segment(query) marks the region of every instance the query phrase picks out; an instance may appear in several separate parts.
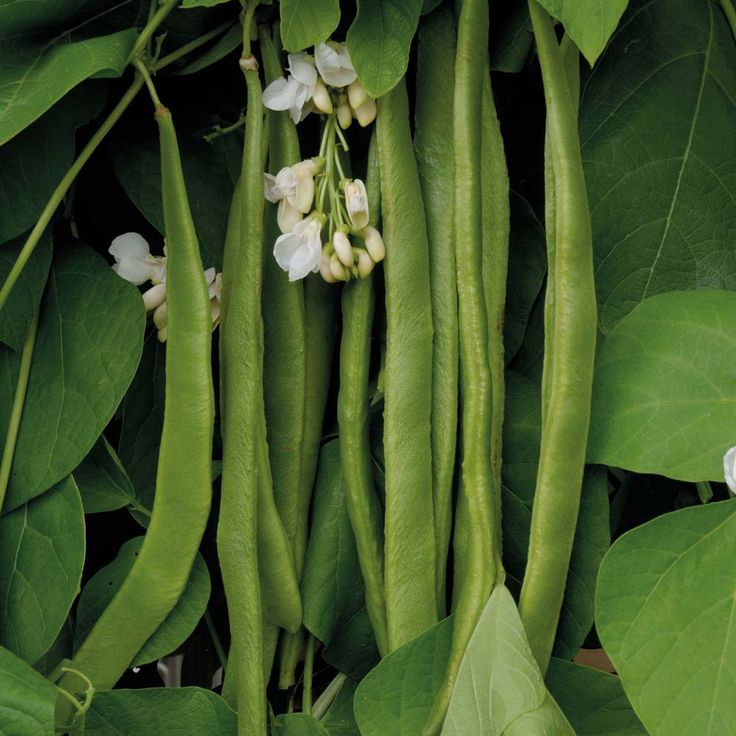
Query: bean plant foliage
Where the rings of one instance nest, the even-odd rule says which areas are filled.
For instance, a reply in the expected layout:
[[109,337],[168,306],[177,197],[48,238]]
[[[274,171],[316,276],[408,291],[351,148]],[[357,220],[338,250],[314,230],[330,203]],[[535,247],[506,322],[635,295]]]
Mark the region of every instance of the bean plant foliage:
[[736,248],[736,7],[724,0],[0,0],[0,735],[169,736],[726,736],[736,729],[736,528]]

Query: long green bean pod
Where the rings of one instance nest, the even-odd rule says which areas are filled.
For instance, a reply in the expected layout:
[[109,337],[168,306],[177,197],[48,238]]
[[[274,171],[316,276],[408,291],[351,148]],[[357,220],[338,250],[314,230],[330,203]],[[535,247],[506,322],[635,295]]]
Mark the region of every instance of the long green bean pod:
[[552,649],[563,596],[578,513],[589,421],[596,333],[596,311],[590,218],[580,148],[576,113],[561,51],[549,16],[534,0],[530,0],[529,6],[542,72],[547,108],[549,144],[553,165],[555,198],[555,239],[553,363],[545,421],[542,430],[540,458],[532,517],[528,560],[520,598],[520,612],[532,650],[542,671],[546,670]]
[[492,383],[492,406],[490,447],[495,530],[494,537],[500,562],[501,536],[501,503],[502,491],[501,484],[502,446],[505,400],[505,366],[503,332],[509,252],[510,218],[509,180],[503,141],[494,103],[489,70],[487,66],[483,73],[481,138],[482,252],[481,264],[488,325],[488,352]]
[[250,23],[256,3],[251,2],[246,9],[242,63],[247,91],[246,124],[241,176],[232,205],[231,222],[234,235],[226,243],[224,255],[222,312],[220,332],[221,400],[221,424],[223,440],[223,462],[221,504],[217,536],[218,552],[228,606],[231,632],[231,647],[226,677],[235,677],[234,698],[238,714],[238,733],[242,736],[267,733],[265,679],[263,674],[264,640],[257,546],[259,436],[259,416],[262,410],[263,370],[263,327],[261,311],[262,283],[263,208],[262,156],[263,114],[261,86],[255,60],[250,53]]
[[430,424],[432,380],[432,333],[428,246],[424,210],[411,137],[407,92],[403,81],[379,100],[376,126],[381,177],[381,201],[386,257],[384,263],[387,333],[384,394],[385,516],[384,572],[389,650],[395,649],[424,631],[437,620],[435,542],[433,505]]
[[[70,667],[85,674],[97,689],[111,689],[146,641],[156,630],[177,603],[186,585],[209,515],[211,500],[211,464],[214,400],[211,367],[211,309],[195,230],[189,207],[175,131],[170,112],[161,105],[155,114],[160,136],[162,196],[168,251],[166,293],[168,312],[168,335],[166,351],[166,387],[164,417],[156,481],[156,493],[150,522],[139,554],[126,580],[102,614],[73,658]],[[64,679],[74,684],[75,676],[69,673]]]
[[[372,329],[375,299],[372,278],[353,280],[344,286],[342,298],[343,327],[340,349],[340,385],[337,405],[340,454],[347,508],[356,542],[359,562],[365,585],[366,608],[372,625],[379,652],[383,657],[388,651],[385,596],[384,592],[382,512],[375,488],[369,441],[369,375]],[[376,225],[378,205],[378,183],[379,173],[376,140],[374,135],[369,150],[367,188],[372,224]]]
[[445,678],[424,730],[424,734],[437,734],[441,728],[462,656],[500,570],[498,554],[491,462],[492,383],[489,359],[487,306],[485,299],[481,249],[483,217],[480,149],[482,132],[481,115],[485,65],[479,62],[487,52],[489,20],[487,0],[464,0],[460,11],[455,65],[454,116],[453,132],[456,182],[463,181],[463,187],[456,186],[454,218],[460,345],[461,452],[462,460],[456,515],[453,604],[455,611],[452,645]]
[[452,118],[444,104],[438,104],[438,100],[452,100],[454,92],[454,79],[447,69],[447,58],[454,58],[456,41],[455,19],[449,8],[441,7],[420,21],[417,68],[417,85],[414,144],[426,213],[430,271],[430,287],[434,333],[432,361],[431,432],[432,444],[432,465],[435,529],[437,601],[439,617],[445,616],[447,559],[452,527],[452,496],[457,442],[459,361],[458,340],[457,289],[455,275],[454,231],[452,214],[454,206],[454,164],[452,138]]
[[[550,146],[548,123],[545,132],[544,169],[546,250],[547,248],[547,276],[544,309],[544,355],[542,381],[542,426],[545,422],[552,378],[554,346],[555,278],[555,188],[553,158]],[[567,80],[570,90],[573,105],[577,114],[580,90],[579,69],[579,51],[568,35],[564,35],[560,45]]]

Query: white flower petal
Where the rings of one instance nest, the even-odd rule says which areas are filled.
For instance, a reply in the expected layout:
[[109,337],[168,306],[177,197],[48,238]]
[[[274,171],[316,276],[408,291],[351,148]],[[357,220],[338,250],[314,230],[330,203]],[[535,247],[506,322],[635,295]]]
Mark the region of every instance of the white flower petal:
[[725,481],[732,494],[736,495],[736,447],[731,447],[726,453],[723,460]]
[[276,80],[267,86],[263,92],[263,103],[266,108],[279,111],[289,109],[293,104],[296,93],[300,85],[292,78],[287,79],[282,77]]
[[291,260],[289,268],[289,281],[295,281],[306,277],[309,273],[318,271],[321,263],[321,245],[318,239],[316,243],[312,238],[302,244],[302,246],[295,252],[294,256]]
[[139,234],[134,232],[129,232],[115,237],[107,251],[118,261],[123,258],[130,257],[136,257],[143,258],[150,253],[149,243]]
[[146,311],[151,311],[161,305],[166,300],[166,287],[164,283],[160,283],[145,291],[142,295],[144,306]]
[[288,61],[289,63],[288,70],[294,79],[302,85],[315,86],[317,79],[317,72],[315,66],[314,58],[305,52],[293,53],[288,55]]
[[141,285],[151,278],[151,268],[149,263],[142,259],[138,258],[125,258],[111,267],[119,276],[135,285]]
[[327,84],[334,87],[342,87],[348,85],[357,79],[357,75],[354,69],[346,45],[334,42],[318,44],[315,48],[315,62],[320,75]]
[[282,233],[287,233],[292,232],[295,227],[303,218],[303,214],[292,206],[288,199],[284,199],[279,202],[277,213],[277,223]]

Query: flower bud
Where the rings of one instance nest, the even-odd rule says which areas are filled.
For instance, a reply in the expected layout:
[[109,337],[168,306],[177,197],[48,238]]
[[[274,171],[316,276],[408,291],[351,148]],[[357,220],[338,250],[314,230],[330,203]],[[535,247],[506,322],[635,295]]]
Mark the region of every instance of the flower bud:
[[373,269],[375,264],[369,255],[365,250],[358,249],[358,260],[357,264],[358,276],[361,278],[365,278],[370,274]]
[[333,107],[329,92],[321,80],[317,80],[312,97],[313,103],[317,110],[326,114],[331,114],[333,111]]
[[145,310],[150,311],[160,306],[166,300],[166,287],[165,283],[159,283],[145,291],[142,295]]
[[356,80],[350,84],[347,89],[348,98],[350,105],[354,110],[361,106],[368,97],[366,90],[358,80]]
[[277,211],[277,223],[279,228],[282,233],[288,233],[292,232],[295,225],[302,220],[303,215],[289,203],[288,199],[282,199],[279,203]]
[[153,313],[153,321],[155,326],[160,330],[167,325],[167,304],[165,301],[155,309]]
[[168,330],[168,326],[164,326],[164,327],[158,330],[158,335],[157,333],[158,340],[162,343],[166,342]]
[[320,273],[324,281],[328,283],[335,283],[336,280],[332,273],[331,268],[331,257],[324,252],[321,257],[320,268]]
[[348,271],[338,258],[337,255],[333,255],[330,259],[330,271],[333,277],[337,281],[347,281],[349,277]]
[[343,130],[349,128],[352,122],[352,110],[345,95],[341,94],[338,99],[337,114],[338,123]]
[[366,249],[372,260],[377,263],[383,260],[385,256],[385,246],[380,232],[375,228],[371,226],[367,226],[360,232],[365,242]]
[[305,214],[311,210],[314,197],[315,184],[314,183],[314,177],[317,172],[317,163],[312,159],[308,159],[294,164],[291,168],[296,180],[295,191],[293,195],[288,197],[289,204],[299,212]]
[[359,230],[367,226],[369,220],[368,201],[365,184],[359,179],[345,181],[345,192],[346,208],[349,216],[354,228]]
[[365,101],[358,107],[354,110],[356,119],[361,127],[365,127],[375,120],[377,110],[375,100],[369,97],[367,97]]
[[352,247],[346,234],[343,231],[339,230],[335,232],[332,242],[335,252],[339,260],[344,266],[349,267],[353,266],[353,258]]

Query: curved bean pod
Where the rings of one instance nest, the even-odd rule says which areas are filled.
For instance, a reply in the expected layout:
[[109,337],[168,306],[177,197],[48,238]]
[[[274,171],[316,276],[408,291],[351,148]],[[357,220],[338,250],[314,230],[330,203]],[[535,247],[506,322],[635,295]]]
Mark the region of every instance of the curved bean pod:
[[555,202],[555,241],[553,362],[545,421],[542,429],[541,450],[532,517],[528,560],[522,588],[519,609],[532,650],[542,671],[546,670],[552,649],[565,586],[579,506],[590,413],[597,316],[594,283],[591,226],[579,141],[576,113],[561,51],[549,16],[534,0],[530,0],[529,6],[541,67],[547,105],[549,148],[553,162]]

